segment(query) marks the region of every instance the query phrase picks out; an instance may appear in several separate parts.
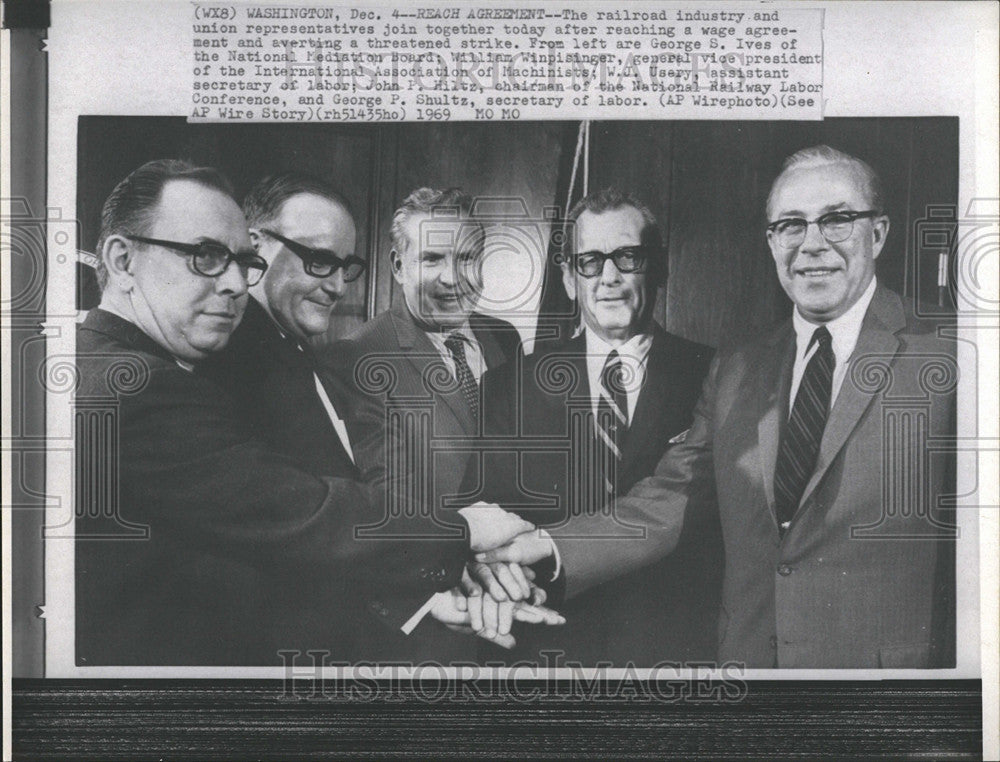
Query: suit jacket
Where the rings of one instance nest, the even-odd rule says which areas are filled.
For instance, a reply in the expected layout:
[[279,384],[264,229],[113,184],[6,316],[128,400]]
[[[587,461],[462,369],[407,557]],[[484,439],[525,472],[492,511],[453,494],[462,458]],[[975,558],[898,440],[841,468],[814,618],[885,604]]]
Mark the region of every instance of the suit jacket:
[[[580,510],[580,483],[593,481],[592,468],[583,462],[597,440],[589,416],[593,396],[586,367],[586,337],[582,334],[561,346],[490,371],[484,379],[485,437],[508,440],[498,449],[483,448],[483,456],[470,461],[464,490],[477,492],[476,497],[516,511],[538,525],[563,525],[573,509]],[[721,541],[717,523],[690,529],[677,552],[651,569],[638,571],[598,587],[558,606],[568,622],[559,628],[523,627],[517,631],[518,645],[512,659],[538,662],[542,650],[562,650],[566,659],[591,665],[601,662],[650,666],[667,659],[682,660],[706,659],[713,656],[722,562]],[[615,494],[623,495],[640,479],[651,474],[665,451],[689,426],[713,350],[668,333],[655,324],[645,374],[614,481]]]
[[[251,433],[274,450],[293,459],[305,469],[317,474],[357,478],[358,472],[343,445],[316,390],[314,371],[316,365],[309,347],[300,347],[293,338],[284,337],[262,306],[250,297],[243,319],[224,350],[200,364],[196,372],[215,381],[233,397]],[[341,418],[344,404],[337,389],[326,389]]]
[[[283,665],[279,650],[325,649],[333,660],[355,659],[354,610],[345,611],[345,602],[376,601],[370,588],[372,556],[383,548],[355,541],[353,528],[372,520],[363,489],[354,480],[317,475],[303,469],[295,459],[275,452],[254,436],[238,404],[213,381],[180,367],[171,356],[133,324],[98,308],[90,313],[78,332],[77,450],[76,593],[77,661],[82,665]],[[381,564],[400,564],[392,573],[396,586],[417,600],[454,584],[444,568],[460,569],[467,547],[459,542],[448,547],[453,556],[424,568],[397,554],[378,556]]]
[[646,540],[620,543],[616,553],[605,544],[558,540],[571,594],[671,551],[687,516],[718,508],[725,545],[725,571],[719,627],[719,659],[761,668],[917,668],[948,665],[954,661],[954,531],[951,518],[941,506],[952,490],[949,446],[934,447],[933,439],[953,433],[957,368],[953,343],[939,336],[936,323],[916,317],[913,306],[879,286],[866,314],[848,372],[825,426],[816,468],[788,530],[782,536],[775,516],[773,481],[781,432],[786,420],[795,341],[790,319],[771,333],[715,357],[686,442],[667,451],[653,476],[641,482],[616,506],[620,517],[646,527]]
[[[459,489],[469,455],[467,445],[480,429],[461,390],[425,332],[415,323],[403,300],[327,349],[321,359],[328,375],[323,378],[346,393],[347,426],[361,479],[367,484],[372,503],[381,506],[381,519],[363,530],[368,536],[413,538],[415,547],[428,540],[463,537],[466,530],[456,511],[472,501],[459,497]],[[447,660],[469,659],[475,652],[475,640],[437,628],[421,627],[399,646],[399,658]],[[494,368],[520,353],[519,334],[509,323],[473,312],[468,322],[481,346],[487,368]]]

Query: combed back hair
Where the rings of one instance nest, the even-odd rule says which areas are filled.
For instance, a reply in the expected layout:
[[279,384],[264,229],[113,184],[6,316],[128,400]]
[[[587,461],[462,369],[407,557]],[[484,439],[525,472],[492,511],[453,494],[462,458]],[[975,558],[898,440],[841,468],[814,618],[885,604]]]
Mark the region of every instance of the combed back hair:
[[327,199],[343,208],[353,220],[354,215],[350,205],[344,196],[323,179],[310,174],[294,171],[286,171],[264,177],[252,188],[244,199],[243,208],[249,227],[260,228],[272,223],[279,215],[283,204],[292,197],[303,194],[315,195]]
[[398,209],[394,213],[390,230],[392,247],[398,253],[406,252],[411,242],[407,238],[405,227],[412,214],[433,214],[435,210],[453,209],[458,211],[458,218],[471,218],[473,198],[459,188],[436,189],[423,187],[411,192],[403,201]]
[[107,239],[114,235],[145,235],[152,225],[156,207],[160,200],[163,189],[168,182],[178,180],[192,181],[225,194],[236,202],[232,186],[227,178],[215,168],[198,166],[189,160],[169,159],[149,161],[134,171],[117,184],[103,205],[101,216],[101,226],[97,246],[97,281],[102,292],[105,288],[109,277],[103,262],[102,252]]
[[641,215],[644,223],[640,238],[642,245],[662,248],[663,240],[662,233],[655,217],[647,205],[633,194],[614,187],[609,187],[591,193],[581,199],[573,206],[568,215],[567,242],[567,253],[571,258],[576,252],[576,235],[572,228],[584,212],[598,214],[627,207],[635,208]]
[[863,177],[869,202],[874,210],[883,212],[884,193],[881,179],[871,166],[861,159],[823,144],[802,149],[789,156],[783,163],[781,171],[772,185],[767,199],[766,212],[769,220],[771,215],[774,194],[780,180],[786,173],[792,170],[812,168],[835,164],[845,164],[853,166]]

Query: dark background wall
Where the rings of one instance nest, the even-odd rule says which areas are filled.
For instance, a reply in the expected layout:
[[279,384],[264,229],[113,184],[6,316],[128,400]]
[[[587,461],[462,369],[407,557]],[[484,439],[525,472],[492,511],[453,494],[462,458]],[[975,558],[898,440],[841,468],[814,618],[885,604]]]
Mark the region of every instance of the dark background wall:
[[[930,205],[955,205],[958,197],[958,119],[929,118],[830,119],[820,122],[597,122],[591,126],[590,189],[616,183],[645,199],[665,227],[671,275],[658,304],[658,317],[668,330],[712,346],[736,339],[787,314],[790,306],[779,286],[764,238],[764,200],[785,156],[822,141],[867,160],[883,178],[892,227],[878,266],[879,278],[894,290],[935,299],[936,253],[917,245],[915,230]],[[520,197],[532,219],[540,219],[545,206],[565,206],[578,122],[393,124],[369,126],[188,124],[181,118],[121,117],[81,117],[79,133],[78,213],[83,232],[82,248],[94,247],[101,203],[118,180],[147,159],[179,156],[217,166],[231,177],[240,195],[266,172],[298,168],[328,177],[353,203],[359,227],[359,250],[373,262],[367,282],[359,281],[339,307],[331,338],[388,307],[395,291],[386,263],[392,210],[409,191],[422,185],[462,187],[474,195]],[[544,309],[564,309],[566,300],[551,265],[540,299]],[[83,306],[92,306],[94,295],[84,287]]]

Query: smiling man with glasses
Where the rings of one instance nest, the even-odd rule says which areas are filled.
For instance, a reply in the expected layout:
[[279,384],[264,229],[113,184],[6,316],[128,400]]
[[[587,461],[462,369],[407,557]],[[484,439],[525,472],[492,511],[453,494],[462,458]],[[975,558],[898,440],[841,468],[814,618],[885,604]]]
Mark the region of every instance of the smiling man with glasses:
[[[578,309],[582,331],[572,340],[485,374],[485,437],[507,439],[507,447],[486,452],[469,466],[465,487],[471,491],[482,486],[481,498],[514,510],[537,525],[558,526],[575,514],[602,515],[616,495],[625,494],[636,481],[651,474],[662,455],[691,425],[692,411],[712,355],[711,349],[666,332],[653,318],[657,290],[667,282],[667,255],[658,223],[647,206],[632,194],[609,188],[589,194],[570,211],[567,229],[569,245],[562,262],[563,285]],[[668,659],[708,658],[714,650],[714,607],[709,602],[717,598],[722,556],[717,534],[709,527],[690,532],[682,550],[654,570],[611,582],[561,607],[568,624],[555,630],[533,629],[520,634],[514,659],[541,664],[541,651],[561,650],[566,659],[592,665],[599,663],[652,665]],[[538,451],[538,441],[561,442],[561,447]],[[626,628],[638,610],[644,612],[642,622]]]
[[[614,504],[618,518],[646,529],[642,540],[598,543],[555,540],[571,594],[662,558],[695,521],[719,513],[726,556],[716,660],[756,668],[926,668],[955,666],[955,597],[954,452],[945,444],[953,437],[958,366],[946,323],[877,282],[875,265],[889,232],[881,181],[866,161],[821,144],[795,153],[786,160],[768,195],[766,237],[781,286],[794,304],[791,316],[747,341],[721,350],[712,365],[686,439],[667,451],[653,473]],[[531,534],[481,560],[531,561],[552,554],[552,543]],[[591,525],[586,517],[571,528],[581,534]]]
[[[398,603],[403,619],[460,578],[468,553],[497,530],[508,537],[527,524],[498,510],[470,514],[467,540],[406,544],[355,542],[353,528],[372,521],[366,489],[350,477],[354,469],[331,424],[311,371],[289,332],[287,339],[254,301],[247,313],[247,278],[256,281],[267,265],[253,250],[245,219],[226,181],[217,171],[172,159],[144,164],[117,185],[103,206],[99,239],[101,300],[78,330],[76,543],[76,664],[83,665],[283,665],[282,650],[323,649],[345,661],[383,657],[365,627],[382,628],[370,609],[390,611]],[[254,314],[276,338],[246,333],[251,361],[234,377],[212,377],[212,359],[230,348]],[[297,296],[328,301],[340,287],[337,273],[333,284],[294,291],[284,304],[298,305]],[[290,313],[301,323],[322,323],[328,304]],[[297,255],[278,266],[309,279]],[[335,245],[301,229],[293,232],[318,247]],[[245,397],[247,388],[269,396]]]

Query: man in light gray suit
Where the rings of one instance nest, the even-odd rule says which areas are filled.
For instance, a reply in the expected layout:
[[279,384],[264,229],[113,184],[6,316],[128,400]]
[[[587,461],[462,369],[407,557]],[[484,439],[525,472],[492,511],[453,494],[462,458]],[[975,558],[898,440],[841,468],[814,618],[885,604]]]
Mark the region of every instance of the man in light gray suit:
[[[957,369],[953,344],[941,336],[936,322],[919,317],[914,305],[877,282],[874,268],[889,229],[879,179],[865,162],[824,145],[791,155],[770,191],[767,236],[781,284],[795,305],[794,314],[773,331],[716,355],[685,442],[668,450],[655,471],[615,504],[620,520],[646,527],[644,540],[572,539],[566,529],[553,542],[532,532],[480,559],[528,563],[558,552],[570,595],[652,562],[672,551],[687,513],[718,509],[723,529],[726,567],[719,630],[719,659],[757,668],[927,668],[954,665],[954,527],[944,507],[950,494],[951,453],[938,451],[930,440],[953,433]],[[582,539],[589,517],[579,517],[571,533]]]

